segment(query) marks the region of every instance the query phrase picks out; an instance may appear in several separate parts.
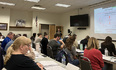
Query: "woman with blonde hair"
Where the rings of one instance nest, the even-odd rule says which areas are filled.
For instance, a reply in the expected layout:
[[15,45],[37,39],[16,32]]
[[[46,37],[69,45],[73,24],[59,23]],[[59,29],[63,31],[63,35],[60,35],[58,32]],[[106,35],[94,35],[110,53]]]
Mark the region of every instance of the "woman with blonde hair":
[[104,67],[104,60],[103,62],[102,53],[97,49],[99,48],[98,41],[96,38],[92,37],[88,40],[87,48],[84,50],[84,57],[86,57],[91,61],[92,69],[93,70],[102,70],[102,67]]
[[43,66],[41,64],[37,63],[36,63],[31,59],[28,57],[24,55],[28,53],[27,52],[31,47],[31,40],[30,39],[23,36],[21,36],[17,38],[12,45],[8,48],[7,53],[5,57],[4,63],[7,70],[43,70]]

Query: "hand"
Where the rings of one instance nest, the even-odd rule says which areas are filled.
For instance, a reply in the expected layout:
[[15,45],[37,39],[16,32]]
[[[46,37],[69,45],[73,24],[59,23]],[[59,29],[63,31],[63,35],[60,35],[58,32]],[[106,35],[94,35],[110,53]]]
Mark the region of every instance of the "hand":
[[33,51],[31,47],[29,47],[29,51],[32,52]]
[[40,70],[43,70],[43,65],[39,63],[36,64],[42,69]]

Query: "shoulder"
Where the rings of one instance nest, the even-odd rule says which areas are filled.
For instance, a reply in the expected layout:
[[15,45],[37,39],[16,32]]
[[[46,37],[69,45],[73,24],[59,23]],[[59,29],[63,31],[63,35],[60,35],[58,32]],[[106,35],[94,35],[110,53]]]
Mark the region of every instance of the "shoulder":
[[103,54],[99,51],[101,50],[96,49],[92,49],[92,53],[93,51],[94,53],[100,55],[98,54]]

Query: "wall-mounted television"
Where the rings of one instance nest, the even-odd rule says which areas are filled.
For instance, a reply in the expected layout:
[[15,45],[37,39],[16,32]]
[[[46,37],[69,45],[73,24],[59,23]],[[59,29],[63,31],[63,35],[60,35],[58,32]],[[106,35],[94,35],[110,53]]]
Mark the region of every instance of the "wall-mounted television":
[[71,27],[76,26],[88,26],[89,24],[89,15],[87,14],[82,14],[84,15],[80,15],[70,16],[70,26],[73,26]]

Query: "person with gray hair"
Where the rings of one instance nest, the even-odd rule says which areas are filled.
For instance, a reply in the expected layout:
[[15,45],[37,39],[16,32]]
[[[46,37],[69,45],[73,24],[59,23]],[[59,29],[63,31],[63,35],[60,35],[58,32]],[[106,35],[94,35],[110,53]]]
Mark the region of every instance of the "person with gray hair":
[[3,41],[1,45],[1,46],[3,49],[4,51],[5,49],[5,47],[8,42],[12,40],[11,39],[14,37],[14,33],[13,32],[9,32],[7,35],[7,36]]
[[11,45],[14,41],[15,39],[19,37],[19,35],[15,35],[12,39],[12,40],[7,43],[5,47],[5,50],[6,52],[9,47],[10,45],[11,47]]

